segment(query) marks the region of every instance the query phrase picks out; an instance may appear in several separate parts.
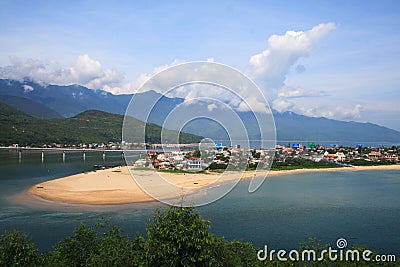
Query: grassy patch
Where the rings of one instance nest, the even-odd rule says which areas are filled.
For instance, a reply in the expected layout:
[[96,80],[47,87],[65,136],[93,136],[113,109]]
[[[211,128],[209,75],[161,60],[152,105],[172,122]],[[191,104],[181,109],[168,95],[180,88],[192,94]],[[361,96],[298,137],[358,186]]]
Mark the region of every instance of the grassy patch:
[[201,171],[197,171],[193,172],[195,171],[178,170],[159,170],[161,169],[157,170],[157,172],[173,173],[182,174],[193,174],[195,173],[200,174],[198,173],[206,174],[206,171],[202,170]]

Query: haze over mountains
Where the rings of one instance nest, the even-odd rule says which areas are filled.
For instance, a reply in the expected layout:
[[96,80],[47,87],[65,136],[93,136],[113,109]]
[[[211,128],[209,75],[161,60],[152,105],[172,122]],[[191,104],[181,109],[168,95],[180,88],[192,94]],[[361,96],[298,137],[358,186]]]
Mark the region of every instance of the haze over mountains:
[[[16,108],[34,117],[42,119],[58,118],[62,117],[67,118],[72,117],[84,111],[91,110],[98,110],[115,114],[124,114],[132,95],[116,95],[100,90],[94,90],[78,85],[63,86],[51,85],[44,86],[28,80],[22,82],[4,79],[0,79],[0,101]],[[352,142],[357,143],[367,142],[400,143],[400,132],[370,123],[347,122],[323,118],[308,117],[291,112],[280,113],[273,110],[277,133],[277,139],[283,141],[287,140],[324,141]],[[186,127],[183,131],[218,140],[227,138],[226,133],[222,128],[215,127],[215,123],[204,121],[195,121]],[[154,124],[162,125],[166,115],[175,107],[185,100],[180,98],[171,98],[162,96],[155,107],[154,111],[147,121]],[[238,112],[239,116],[249,130],[250,134],[256,139],[258,134],[253,115],[249,112]],[[140,98],[141,105],[146,106],[161,96],[152,90],[135,96]],[[147,117],[139,118],[144,121]]]

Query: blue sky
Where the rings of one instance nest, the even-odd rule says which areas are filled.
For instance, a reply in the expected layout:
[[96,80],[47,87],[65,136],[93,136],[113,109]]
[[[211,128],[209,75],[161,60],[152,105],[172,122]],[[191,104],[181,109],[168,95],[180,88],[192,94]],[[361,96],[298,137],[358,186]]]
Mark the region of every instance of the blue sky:
[[0,1],[0,77],[20,79],[29,76],[38,81],[59,84],[78,83],[95,89],[100,88],[116,93],[134,92],[136,87],[157,71],[176,63],[209,59],[234,67],[253,78],[265,94],[271,106],[280,111],[289,110],[310,116],[321,116],[343,120],[367,121],[400,130],[400,45],[400,2],[396,1],[218,1],[124,1]]

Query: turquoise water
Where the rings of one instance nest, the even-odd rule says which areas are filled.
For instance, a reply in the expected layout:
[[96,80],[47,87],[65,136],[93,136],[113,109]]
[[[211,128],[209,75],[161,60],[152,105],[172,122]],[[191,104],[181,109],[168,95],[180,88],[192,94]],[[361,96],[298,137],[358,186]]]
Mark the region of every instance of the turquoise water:
[[[334,244],[338,238],[343,237],[347,239],[349,245],[360,244],[367,246],[382,254],[386,253],[400,255],[400,171],[350,171],[348,172],[332,172],[289,175],[268,178],[259,190],[252,194],[247,193],[248,181],[242,182],[229,194],[215,203],[199,208],[201,214],[206,218],[211,220],[211,232],[229,239],[239,239],[252,242],[260,247],[267,243],[270,249],[294,249],[299,247],[299,243],[305,241],[310,237],[315,237],[326,243]],[[46,154],[43,164],[39,153],[23,154],[20,163],[16,152],[0,151],[0,232],[16,228],[26,231],[42,251],[50,250],[58,240],[72,234],[72,231],[81,221],[94,226],[103,216],[132,235],[137,232],[145,233],[145,228],[156,207],[162,204],[137,204],[114,207],[100,206],[95,209],[89,206],[77,208],[72,205],[59,205],[55,207],[49,204],[35,201],[29,204],[22,204],[19,195],[23,191],[36,183],[81,172],[92,170],[94,164],[114,165],[123,163],[119,153],[108,154],[104,162],[101,157],[101,153],[87,153],[84,162],[80,153],[68,153],[64,164],[61,159],[61,154]]]

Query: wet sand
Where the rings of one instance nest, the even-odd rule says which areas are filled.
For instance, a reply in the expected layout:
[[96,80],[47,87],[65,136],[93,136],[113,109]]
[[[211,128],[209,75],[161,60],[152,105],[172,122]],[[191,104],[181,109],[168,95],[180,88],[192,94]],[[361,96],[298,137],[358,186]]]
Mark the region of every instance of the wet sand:
[[[56,202],[75,204],[108,205],[133,203],[150,202],[157,200],[145,193],[132,177],[127,166],[108,169],[78,174],[37,184],[28,189],[28,193],[39,198]],[[144,170],[142,171],[134,171],[143,178],[148,175],[146,188],[152,192],[156,192],[157,199],[174,199],[179,198],[180,194],[192,194],[205,187],[220,183],[237,181],[238,178],[247,179],[254,177],[254,171],[247,171],[242,174],[234,173],[225,173],[222,179],[221,174],[213,172],[197,174],[199,173],[192,173],[182,174],[164,172],[160,173]],[[353,167],[330,168],[316,169],[302,169],[278,171],[270,171],[268,177],[272,177],[281,175],[311,172],[361,171],[366,170],[400,170],[400,165]],[[161,178],[155,178],[159,173],[163,177]]]

